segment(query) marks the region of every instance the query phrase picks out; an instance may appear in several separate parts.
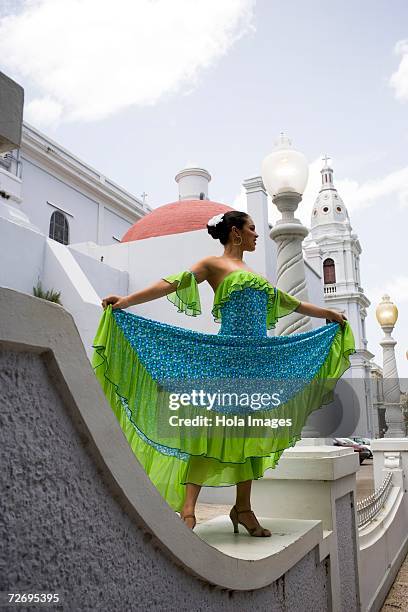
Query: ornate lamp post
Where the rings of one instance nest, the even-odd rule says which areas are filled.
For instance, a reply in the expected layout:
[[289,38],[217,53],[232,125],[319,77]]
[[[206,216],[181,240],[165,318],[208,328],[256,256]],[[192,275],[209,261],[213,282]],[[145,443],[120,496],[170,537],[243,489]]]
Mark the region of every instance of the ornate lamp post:
[[[302,242],[309,232],[294,215],[299,204],[308,179],[308,164],[304,155],[293,148],[290,139],[282,132],[273,152],[263,159],[261,173],[264,186],[282,216],[270,232],[270,236],[277,244],[277,275],[276,284],[279,288],[303,301],[309,301],[305,277],[305,271],[302,247]],[[303,332],[312,329],[310,317],[295,312],[281,319],[276,326],[276,335],[287,335],[293,332]],[[307,424],[302,431],[302,439],[309,438],[305,444],[316,444],[320,435],[318,428]],[[321,438],[319,444],[325,441]]]
[[398,310],[395,304],[391,302],[389,295],[384,295],[381,302],[376,309],[376,317],[385,334],[380,344],[383,348],[383,377],[385,413],[385,418],[388,428],[384,437],[389,438],[401,438],[405,437],[405,429],[403,416],[400,401],[400,391],[398,375],[394,349],[396,342],[391,335],[398,317]]
[[[277,276],[276,283],[279,288],[303,301],[308,301],[308,295],[305,278],[305,272],[302,248],[302,242],[308,233],[307,229],[294,215],[306,186],[308,177],[308,164],[304,155],[292,148],[291,141],[282,132],[273,152],[266,156],[262,163],[262,179],[266,190],[281,213],[282,217],[271,230],[270,236],[277,244]],[[278,322],[276,329],[277,335],[286,335],[290,333],[307,331],[311,329],[311,322],[309,317],[296,313],[292,313]]]

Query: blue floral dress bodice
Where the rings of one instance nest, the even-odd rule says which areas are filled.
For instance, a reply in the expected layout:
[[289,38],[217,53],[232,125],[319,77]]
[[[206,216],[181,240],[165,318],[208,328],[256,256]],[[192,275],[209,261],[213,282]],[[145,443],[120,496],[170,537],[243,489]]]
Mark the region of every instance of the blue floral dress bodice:
[[268,295],[264,292],[250,287],[231,293],[229,300],[221,307],[221,327],[218,333],[220,335],[255,337],[263,337],[267,336],[267,331],[266,322]]

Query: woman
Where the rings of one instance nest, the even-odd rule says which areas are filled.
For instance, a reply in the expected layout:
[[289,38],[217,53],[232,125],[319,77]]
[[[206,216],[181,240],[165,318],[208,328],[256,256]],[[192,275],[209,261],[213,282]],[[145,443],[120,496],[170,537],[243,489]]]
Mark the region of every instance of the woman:
[[[159,491],[191,529],[196,525],[195,507],[201,486],[237,486],[236,503],[229,514],[236,534],[241,523],[253,537],[268,537],[272,533],[260,525],[251,508],[250,496],[252,480],[262,477],[266,469],[275,467],[283,451],[301,438],[301,431],[310,413],[331,400],[336,381],[350,365],[348,357],[354,351],[354,339],[346,317],[340,313],[303,302],[271,285],[267,280],[250,269],[243,260],[243,252],[255,250],[258,236],[253,219],[244,212],[230,211],[210,219],[207,225],[208,233],[224,245],[224,255],[206,257],[179,274],[171,275],[126,297],[110,295],[102,300],[104,311],[94,343],[95,352],[93,363],[97,375],[134,453]],[[215,429],[208,421],[196,430],[186,429],[172,412],[178,426],[169,433],[167,414],[163,408],[179,382],[197,381],[203,378],[209,386],[231,382],[236,385],[278,380],[282,398],[264,410],[256,409],[256,415],[280,418],[257,420],[272,426],[254,428],[249,420],[255,413],[253,407],[238,406],[234,413],[222,404],[219,393],[217,407],[209,412],[208,405],[203,409],[192,402],[183,407],[187,415],[216,415],[222,424]],[[197,284],[207,281],[214,291],[213,317],[216,322],[222,322],[219,334],[205,334],[158,322],[122,311],[128,307],[165,296],[183,313],[193,316],[202,313]],[[290,336],[270,337],[266,330],[273,328],[278,318],[294,312],[326,319],[331,323],[311,331]],[[242,416],[243,428],[236,420],[229,429],[225,424],[232,414]]]

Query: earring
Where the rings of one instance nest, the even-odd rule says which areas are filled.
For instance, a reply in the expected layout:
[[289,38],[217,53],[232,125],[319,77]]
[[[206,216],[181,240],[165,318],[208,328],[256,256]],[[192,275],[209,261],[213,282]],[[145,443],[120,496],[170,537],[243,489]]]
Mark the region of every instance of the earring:
[[234,242],[232,243],[234,246],[238,246],[242,244],[242,237],[240,236],[237,237],[241,240],[240,241],[239,243]]

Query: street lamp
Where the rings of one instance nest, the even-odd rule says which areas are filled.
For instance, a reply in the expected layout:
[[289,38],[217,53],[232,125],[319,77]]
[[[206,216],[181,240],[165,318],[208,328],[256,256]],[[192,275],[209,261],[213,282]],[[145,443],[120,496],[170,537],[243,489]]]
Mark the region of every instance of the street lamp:
[[396,305],[391,302],[389,295],[385,294],[382,298],[382,300],[376,309],[376,316],[377,320],[382,328],[386,327],[390,327],[390,331],[392,331],[397,321],[398,317],[398,309]]
[[[301,301],[309,302],[306,282],[302,246],[302,242],[309,232],[294,215],[306,186],[308,177],[308,164],[304,155],[293,148],[290,139],[282,132],[273,151],[263,159],[261,172],[262,180],[266,190],[271,197],[273,203],[281,213],[281,217],[270,231],[270,237],[277,243],[277,273],[276,284],[278,288],[296,297]],[[294,332],[303,332],[311,330],[312,326],[310,317],[294,312],[279,320],[276,326],[276,335],[287,335]],[[302,431],[302,438],[318,438],[320,434],[317,427],[306,424]]]
[[306,186],[308,178],[308,164],[306,158],[303,153],[293,149],[290,139],[283,133],[281,133],[273,152],[266,156],[262,163],[262,170],[261,174],[265,188],[272,197],[284,193],[293,193],[302,194]]
[[391,438],[403,438],[405,435],[405,425],[400,402],[401,398],[395,353],[395,348],[396,342],[391,335],[398,318],[398,310],[395,304],[391,302],[389,295],[384,295],[381,302],[376,309],[376,317],[378,322],[383,330],[385,335],[380,344],[383,348],[383,375],[385,414],[385,418],[388,428],[384,437]]
[[[282,290],[296,297],[302,301],[309,301],[305,277],[305,271],[302,248],[303,239],[307,236],[308,231],[294,215],[306,186],[308,177],[308,164],[304,155],[293,148],[290,139],[282,132],[273,151],[263,159],[261,172],[262,180],[266,190],[282,215],[270,232],[270,236],[277,244],[277,274],[276,285]],[[287,335],[293,332],[302,332],[312,329],[310,317],[295,312],[280,319],[276,327],[276,334],[281,335]]]

